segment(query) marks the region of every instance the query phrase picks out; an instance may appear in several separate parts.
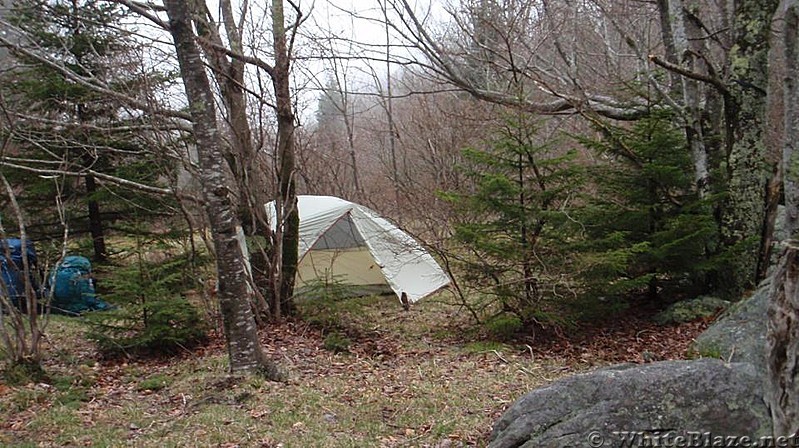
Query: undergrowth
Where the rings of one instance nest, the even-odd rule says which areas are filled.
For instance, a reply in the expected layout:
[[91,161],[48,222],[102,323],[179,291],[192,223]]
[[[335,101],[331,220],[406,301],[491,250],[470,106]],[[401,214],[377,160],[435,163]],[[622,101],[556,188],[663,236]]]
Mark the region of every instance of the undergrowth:
[[191,257],[184,253],[167,254],[157,261],[146,260],[142,250],[135,253],[135,262],[115,269],[104,281],[109,290],[108,299],[117,305],[116,309],[100,313],[93,313],[87,316],[86,321],[89,325],[88,338],[96,342],[99,348],[106,356],[168,354],[190,349],[207,341],[208,325],[197,307],[183,296],[183,291],[200,288],[204,285],[198,284],[196,272],[198,263],[209,263],[208,257]]

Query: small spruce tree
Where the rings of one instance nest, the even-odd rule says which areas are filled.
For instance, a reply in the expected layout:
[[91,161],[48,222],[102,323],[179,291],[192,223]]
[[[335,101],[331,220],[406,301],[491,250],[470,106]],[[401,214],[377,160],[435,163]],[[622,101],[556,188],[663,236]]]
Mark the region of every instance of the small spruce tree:
[[569,253],[563,250],[573,231],[572,224],[564,210],[579,190],[582,180],[582,170],[575,160],[575,151],[555,151],[552,147],[541,143],[530,116],[521,115],[509,119],[484,148],[469,148],[464,151],[465,164],[463,170],[472,183],[472,190],[467,192],[448,192],[442,195],[453,203],[458,214],[454,227],[455,241],[461,245],[457,250],[466,281],[499,305],[498,313],[515,315],[525,327],[553,324],[561,318],[554,312],[560,290],[565,284],[562,274],[569,261]]
[[[152,99],[155,90],[163,87],[171,76],[157,69],[148,69],[140,64],[141,44],[121,26],[129,12],[115,3],[101,0],[17,0],[11,6],[8,17],[20,33],[17,44],[10,48],[9,69],[0,74],[0,90],[10,122],[9,126],[0,126],[0,136],[8,138],[10,144],[7,152],[16,166],[3,168],[8,180],[20,189],[19,201],[33,218],[30,228],[32,239],[47,239],[60,234],[61,218],[50,205],[56,196],[64,202],[67,222],[72,235],[90,234],[95,261],[104,261],[109,254],[106,239],[109,228],[129,215],[162,215],[169,205],[162,203],[154,206],[153,196],[104,182],[91,173],[97,172],[145,184],[163,184],[165,176],[174,177],[176,164],[164,156],[167,150],[151,143],[156,134],[161,142],[171,142],[175,136],[159,130],[153,123],[156,118],[131,108],[115,96],[74,81],[65,71],[91,80],[106,89],[145,102]],[[67,177],[59,192],[52,180],[31,176],[30,170],[82,173],[80,177]]]
[[[136,250],[130,252],[133,263],[117,267],[103,281],[104,287],[109,293],[103,297],[115,305],[115,310],[86,314],[86,321],[89,326],[88,337],[96,342],[105,355],[131,355],[168,354],[192,347],[205,341],[208,326],[195,304],[190,302],[183,292],[203,287],[198,278],[203,265],[209,263],[211,258],[177,250],[176,240],[166,237],[151,240],[138,236]],[[156,260],[151,260],[153,252],[159,254]]]
[[603,139],[579,139],[588,147],[598,152],[608,163],[592,168],[590,179],[592,193],[575,216],[585,227],[585,237],[571,247],[579,254],[579,272],[586,285],[586,296],[606,301],[624,301],[633,296],[647,295],[653,299],[679,299],[682,295],[706,292],[711,286],[708,280],[719,266],[718,248],[719,234],[712,212],[712,205],[719,197],[700,199],[693,185],[691,158],[683,135],[666,114],[656,114],[636,122],[630,127],[602,127]]

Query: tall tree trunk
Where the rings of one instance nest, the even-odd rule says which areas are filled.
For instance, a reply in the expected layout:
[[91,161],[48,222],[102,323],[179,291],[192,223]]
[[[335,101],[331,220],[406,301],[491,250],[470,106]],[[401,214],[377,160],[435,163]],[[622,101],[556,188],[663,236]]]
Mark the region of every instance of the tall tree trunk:
[[[664,45],[664,56],[668,62],[675,65],[679,64],[679,60],[677,54],[677,50],[675,45],[674,34],[672,31],[673,24],[672,15],[670,8],[669,0],[656,0],[659,16],[661,35]],[[681,78],[680,75],[674,72],[669,72],[670,80],[670,93],[677,97],[680,95]]]
[[[707,149],[702,122],[702,111],[700,105],[702,101],[702,85],[699,81],[671,73],[672,84],[671,89],[672,93],[681,97],[685,111],[683,124],[687,141],[690,148],[694,169],[694,183],[700,197],[706,197],[709,192],[710,179],[709,174]],[[679,65],[690,71],[697,71],[696,56],[692,50],[691,42],[696,42],[696,27],[689,24],[686,18],[686,6],[682,0],[658,0],[659,16],[661,23],[661,30],[666,52],[665,56],[667,61],[673,64]]]
[[385,103],[384,108],[387,116],[389,153],[390,154],[392,171],[395,201],[395,207],[400,208],[400,184],[398,163],[397,159],[396,138],[397,136],[393,110],[393,90],[391,70],[391,41],[389,31],[390,30],[388,14],[388,0],[384,0],[383,11],[385,21],[384,26],[386,45],[386,95],[384,99]]
[[206,212],[208,216],[215,248],[218,279],[218,294],[232,371],[262,370],[270,379],[281,379],[282,375],[277,367],[265,358],[259,342],[256,325],[249,300],[250,294],[247,283],[247,275],[242,252],[237,237],[238,218],[232,206],[232,199],[225,175],[221,138],[217,125],[213,96],[191,25],[189,11],[186,0],[166,0],[165,5],[192,118],[199,159],[199,164]]
[[732,249],[736,255],[724,281],[726,295],[736,299],[747,289],[754,286],[758,275],[758,262],[767,248],[761,241],[769,239],[765,231],[768,181],[773,169],[766,164],[766,149],[764,145],[768,56],[770,24],[776,7],[776,0],[743,0],[735,3],[736,7],[732,17],[734,46],[729,57],[732,62],[732,80],[729,98],[725,98],[725,108],[726,130],[724,134],[726,155],[726,182],[728,194],[722,208],[722,238],[726,247]]
[[778,7],[770,24],[769,48],[767,65],[768,71],[765,126],[763,138],[766,155],[766,166],[772,171],[766,189],[766,205],[757,276],[757,283],[766,278],[772,265],[773,255],[774,235],[778,208],[782,200],[784,176],[784,167],[782,162],[784,141],[785,109],[783,93],[783,79],[785,71],[784,55],[785,51],[780,25],[782,16]]
[[757,264],[756,280],[757,284],[767,277],[772,264],[775,228],[782,192],[783,177],[781,163],[773,163],[767,160],[767,162],[772,168],[772,174],[766,188],[765,210]]
[[272,310],[278,318],[282,314],[290,314],[294,313],[293,293],[298,261],[299,216],[297,207],[295,169],[295,119],[290,91],[290,62],[282,0],[272,0],[272,12],[275,65],[272,77],[276,98],[278,133],[278,144],[280,198],[276,203],[276,207],[284,207],[278,216],[284,216],[282,239],[281,269],[279,279],[279,296],[274,305],[279,305],[279,311]]
[[86,194],[88,198],[88,211],[89,229],[93,244],[94,254],[94,260],[100,262],[106,261],[107,257],[107,250],[104,237],[104,231],[101,213],[99,204],[97,200],[93,198],[97,191],[95,176],[87,175],[85,181]]
[[766,153],[762,141],[764,126],[768,31],[775,0],[741,0],[725,3],[720,12],[727,24],[725,43],[729,48],[725,67],[713,67],[709,61],[705,25],[695,13],[701,9],[695,0],[658,0],[667,56],[669,62],[679,61],[679,69],[693,75],[682,75],[680,93],[684,109],[686,138],[691,150],[694,166],[694,178],[699,197],[710,197],[710,156],[714,141],[718,141],[721,154],[712,160],[721,176],[714,180],[717,191],[726,191],[726,196],[718,208],[719,225],[723,250],[729,251],[730,266],[718,274],[719,293],[736,300],[748,288],[754,286],[759,270],[759,261],[765,257],[766,243],[760,243],[768,237],[766,206],[767,182],[772,169],[763,163]]
[[354,123],[353,125],[354,116],[349,114],[352,107],[349,100],[349,94],[346,90],[346,82],[344,87],[345,91],[341,94],[343,99],[342,106],[342,115],[347,135],[347,140],[351,166],[354,191],[354,195],[356,200],[360,201],[364,199],[364,195],[360,180],[354,136]]
[[[98,262],[105,262],[107,259],[107,251],[104,236],[104,232],[99,203],[94,196],[97,192],[96,178],[92,175],[88,175],[84,179],[87,199],[89,230],[92,239],[94,254],[93,259]],[[76,41],[80,40],[81,31],[80,6],[77,0],[72,0],[71,4],[72,34]],[[78,104],[76,108],[77,112],[77,119],[79,123],[84,123],[85,119],[85,104]],[[87,154],[84,158],[84,164],[88,169],[96,160],[96,156],[93,157]],[[82,64],[81,57],[76,55],[78,66]]]
[[247,111],[247,102],[244,85],[245,62],[240,58],[229,58],[222,49],[227,41],[232,52],[239,55],[245,55],[240,31],[236,25],[230,0],[221,0],[220,4],[225,32],[224,42],[216,26],[212,25],[209,11],[197,11],[195,16],[198,32],[207,42],[214,45],[204,45],[205,54],[208,58],[221,93],[227,116],[226,116],[233,139],[230,150],[226,152],[228,162],[239,190],[239,215],[244,224],[248,234],[264,233],[268,227],[264,205],[271,200],[266,188],[268,184],[265,170],[258,164],[261,160],[253,142]]
[[[230,145],[223,148],[237,188],[237,202],[239,218],[247,235],[260,235],[264,237],[263,241],[270,242],[271,236],[265,206],[271,199],[268,190],[267,170],[261,165],[262,159],[253,142],[247,111],[247,100],[244,87],[245,62],[239,58],[229,58],[222,49],[226,41],[233,52],[240,55],[244,54],[241,33],[236,24],[230,0],[221,0],[220,6],[226,37],[224,42],[218,29],[211,21],[210,13],[201,2],[196,4],[197,10],[194,15],[198,33],[206,43],[203,48],[212,68],[225,107],[227,121],[232,137]],[[254,247],[251,253],[250,265],[255,272],[251,272],[257,298],[255,305],[260,313],[266,315],[269,310],[261,291],[271,289],[265,280],[270,277],[266,274],[272,267],[268,266],[267,247]]]
[[775,42],[779,39],[780,48],[772,47],[770,62],[780,61],[769,67],[772,71],[777,70],[783,72],[770,78],[781,80],[779,87],[769,89],[771,94],[782,94],[784,122],[781,138],[773,139],[782,147],[784,170],[784,189],[787,214],[786,229],[793,241],[783,253],[774,275],[768,311],[767,354],[767,375],[765,387],[765,399],[771,412],[775,437],[796,434],[799,429],[799,382],[796,377],[799,370],[799,249],[796,245],[796,240],[799,235],[799,155],[795,148],[799,141],[799,90],[796,85],[799,74],[799,0],[782,0],[774,18],[775,33],[771,36]]
[[782,436],[796,434],[799,429],[799,383],[797,376],[799,369],[799,247],[793,246],[785,250],[775,270],[770,296],[768,311],[767,360],[766,400],[771,412],[774,436]]

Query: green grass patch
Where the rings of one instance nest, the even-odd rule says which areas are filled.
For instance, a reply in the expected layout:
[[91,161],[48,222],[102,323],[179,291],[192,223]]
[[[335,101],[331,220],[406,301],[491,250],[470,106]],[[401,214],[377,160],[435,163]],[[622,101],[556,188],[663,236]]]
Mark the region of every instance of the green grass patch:
[[7,363],[0,375],[3,382],[11,386],[16,386],[39,382],[43,381],[47,376],[44,370],[39,364],[31,363],[21,363],[15,364]]
[[487,331],[492,338],[502,341],[507,341],[513,339],[516,335],[523,330],[523,324],[520,318],[517,316],[509,314],[501,314],[486,321],[484,325]]
[[323,346],[325,349],[334,353],[344,353],[349,352],[350,347],[352,342],[349,338],[341,333],[337,332],[332,332],[325,337],[323,344]]
[[93,378],[77,376],[58,376],[53,379],[52,385],[56,390],[60,392],[55,399],[55,403],[74,409],[78,409],[81,403],[89,401],[90,397],[89,389],[94,382]]
[[138,383],[137,388],[138,391],[158,391],[163,389],[167,387],[171,382],[172,378],[166,375],[160,374],[156,374]]
[[10,413],[17,413],[25,411],[34,406],[42,404],[47,402],[50,396],[49,391],[39,388],[21,388],[13,392],[3,407]]

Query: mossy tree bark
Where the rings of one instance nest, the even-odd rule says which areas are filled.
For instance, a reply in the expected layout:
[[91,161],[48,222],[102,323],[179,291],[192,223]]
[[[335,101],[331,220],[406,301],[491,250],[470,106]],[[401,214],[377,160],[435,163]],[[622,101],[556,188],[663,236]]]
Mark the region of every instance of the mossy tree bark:
[[767,225],[768,182],[775,169],[767,163],[766,148],[764,142],[768,76],[768,59],[770,26],[773,14],[777,7],[777,0],[743,0],[736,3],[736,9],[732,17],[733,36],[729,59],[731,75],[729,90],[724,100],[723,158],[720,165],[725,171],[726,198],[722,206],[721,232],[724,245],[741,256],[733,257],[735,261],[721,282],[727,295],[733,298],[740,297],[743,292],[756,284],[762,271],[757,262],[767,257],[763,253],[769,251]]
[[233,206],[233,200],[225,175],[221,136],[218,127],[213,97],[199,49],[196,44],[187,2],[183,0],[166,0],[165,6],[169,20],[170,31],[173,38],[191,114],[199,159],[200,174],[207,213],[215,247],[218,278],[218,297],[222,313],[229,354],[231,371],[263,370],[270,379],[282,379],[277,367],[265,358],[259,342],[256,324],[248,298],[251,294],[247,284],[247,274],[243,256],[237,237],[238,218]]
[[700,197],[707,197],[712,193],[724,193],[724,199],[717,207],[718,224],[722,241],[721,249],[729,254],[730,265],[721,271],[715,283],[721,294],[736,300],[747,289],[753,287],[763,271],[758,261],[768,258],[770,236],[768,222],[774,216],[767,214],[766,205],[771,198],[766,187],[775,167],[766,164],[766,149],[763,143],[770,23],[777,0],[742,0],[731,3],[721,11],[719,19],[725,24],[724,30],[713,40],[724,52],[722,60],[714,65],[708,55],[713,53],[706,38],[713,16],[700,16],[703,6],[694,0],[658,0],[667,60],[654,62],[681,76],[680,89],[673,89],[672,95],[677,93],[684,111],[686,136],[694,162],[696,187]]
[[295,121],[290,90],[290,50],[288,46],[284,12],[282,0],[272,0],[273,43],[275,56],[275,64],[272,80],[276,98],[278,133],[278,153],[280,196],[276,202],[276,207],[283,209],[277,215],[282,218],[282,226],[280,263],[281,269],[272,306],[273,316],[278,319],[283,315],[294,313],[293,293],[298,260],[299,216],[297,207],[295,169]]
[[770,77],[778,82],[771,86],[770,95],[782,95],[783,120],[781,137],[767,140],[780,146],[783,154],[784,191],[787,214],[786,227],[792,241],[784,251],[774,274],[768,313],[767,356],[767,372],[765,390],[765,398],[771,412],[775,437],[796,434],[799,429],[799,382],[796,377],[799,370],[799,246],[795,245],[799,234],[799,155],[795,148],[799,141],[799,92],[797,88],[797,78],[799,71],[799,0],[782,0],[775,16],[773,40],[781,45],[772,45],[771,70],[781,70],[780,76]]

